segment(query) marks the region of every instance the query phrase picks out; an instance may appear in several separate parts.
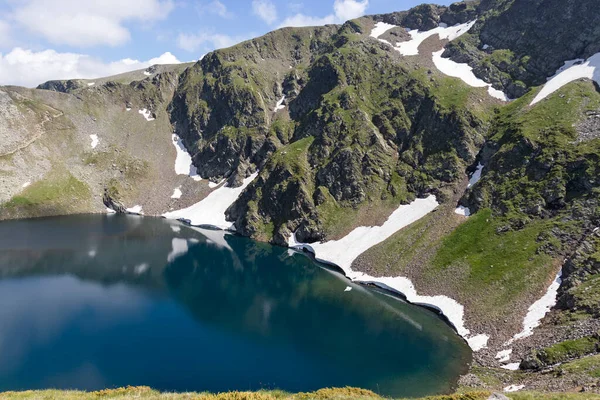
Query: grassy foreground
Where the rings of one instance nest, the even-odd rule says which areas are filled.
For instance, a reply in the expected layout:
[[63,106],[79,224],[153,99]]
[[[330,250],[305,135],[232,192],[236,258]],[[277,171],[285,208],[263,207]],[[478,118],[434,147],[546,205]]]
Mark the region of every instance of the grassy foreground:
[[[307,400],[313,399],[318,400],[376,400],[384,398],[371,391],[357,388],[328,388],[319,390],[315,392],[293,394],[278,390],[250,392],[229,392],[216,394],[206,393],[161,393],[148,387],[126,387],[128,388],[109,389],[93,392],[51,390],[37,391],[11,392],[0,393],[0,399],[18,400],[23,399],[47,400],[104,399],[120,399],[124,400],[133,399],[182,400],[186,399],[203,400]],[[551,394],[530,392],[506,393],[510,399],[517,400],[575,400],[600,399],[600,395],[585,393],[563,393]],[[426,397],[421,400],[486,400],[491,396],[491,392],[482,391],[467,393]]]

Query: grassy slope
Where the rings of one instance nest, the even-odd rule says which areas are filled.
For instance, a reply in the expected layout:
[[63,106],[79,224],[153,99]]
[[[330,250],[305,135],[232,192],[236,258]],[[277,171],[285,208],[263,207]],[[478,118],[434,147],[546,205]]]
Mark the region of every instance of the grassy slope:
[[[532,142],[558,161],[557,170],[572,161],[600,154],[600,141],[575,143],[576,135],[574,125],[584,117],[587,110],[597,109],[600,105],[600,96],[590,82],[579,81],[568,85],[535,107],[528,107],[534,92],[498,110],[491,139],[499,144],[497,164],[489,167],[478,185],[484,188],[476,193],[484,199],[481,210],[468,219],[458,218],[446,209],[442,209],[398,232],[389,239],[363,254],[357,263],[362,270],[379,275],[408,275],[425,288],[443,289],[466,304],[469,312],[487,320],[504,320],[514,314],[514,303],[530,303],[541,295],[558,269],[559,257],[548,255],[543,249],[549,247],[561,251],[561,244],[557,238],[546,233],[556,228],[563,232],[578,232],[581,221],[564,218],[570,211],[570,206],[553,217],[537,218],[524,212],[524,207],[534,202],[549,185],[547,176],[541,180],[526,173],[528,154],[522,155],[514,151],[525,140]],[[567,179],[568,172],[558,171],[558,175]],[[557,154],[566,158],[562,164]]]
[[[231,392],[215,394],[207,393],[161,393],[146,387],[128,387],[130,388],[111,389],[95,392],[68,391],[52,390],[42,391],[10,392],[0,393],[0,398],[10,400],[31,400],[35,399],[54,400],[118,399],[123,400],[135,399],[158,400],[182,400],[186,399],[205,400],[307,400],[313,399],[318,400],[377,400],[383,398],[372,392],[361,389],[352,388],[332,389],[324,389],[314,392],[293,394],[281,391],[237,392]],[[519,400],[569,400],[600,399],[599,395],[579,393],[546,394],[531,392],[508,393],[507,395],[510,399]],[[420,400],[484,400],[491,396],[491,392],[473,392],[460,394],[427,397]]]

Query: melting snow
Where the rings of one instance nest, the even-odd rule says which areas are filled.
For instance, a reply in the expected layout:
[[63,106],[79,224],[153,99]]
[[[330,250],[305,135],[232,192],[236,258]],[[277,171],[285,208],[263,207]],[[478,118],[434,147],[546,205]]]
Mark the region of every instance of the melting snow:
[[412,39],[408,41],[398,43],[394,48],[402,54],[406,56],[417,55],[419,54],[418,48],[423,41],[432,36],[438,34],[441,41],[442,40],[446,39],[450,41],[454,40],[470,30],[476,21],[476,20],[462,24],[459,24],[448,28],[445,24],[441,24],[436,28],[426,31],[412,30],[408,31]]
[[377,39],[378,38],[386,32],[396,27],[396,25],[389,24],[384,22],[377,22],[371,32],[370,36]]
[[542,319],[556,303],[558,290],[562,281],[562,269],[556,276],[554,280],[543,297],[538,300],[529,307],[528,312],[523,321],[523,330],[508,341],[505,345],[510,345],[516,340],[528,337],[532,335],[535,328],[539,326]]
[[512,349],[509,349],[505,350],[499,351],[495,357],[497,359],[501,362],[505,362],[509,361],[513,350]]
[[149,76],[153,75],[152,74],[152,73],[146,70],[145,72],[144,70],[144,75]]
[[526,386],[524,385],[512,385],[508,386],[503,389],[505,393],[506,392],[515,392],[520,390],[524,388]]
[[127,107],[126,110],[127,111],[131,111],[131,108]]
[[191,177],[196,181],[199,181],[203,179],[197,174],[197,168],[193,165],[191,156],[188,152],[183,143],[182,139],[178,135],[174,134],[172,136],[172,141],[175,147],[177,154],[175,162],[175,170],[176,174],[181,175],[187,175]]
[[174,233],[179,233],[181,231],[181,227],[177,225],[171,225],[171,228]]
[[482,171],[484,167],[485,166],[480,163],[477,164],[476,170],[471,176],[469,181],[468,188],[470,188],[476,184],[477,183],[478,183],[481,178]]
[[352,290],[352,287],[348,286],[347,286],[344,291],[344,292],[348,292]]
[[106,213],[111,214],[115,214],[116,212],[116,211],[112,209],[107,207],[106,209]]
[[423,217],[435,209],[439,205],[434,195],[424,199],[418,199],[408,205],[402,205],[395,211],[382,226],[368,227],[359,227],[355,229],[342,239],[320,243],[308,244],[296,242],[295,234],[291,235],[288,241],[289,247],[297,249],[305,249],[315,254],[316,259],[323,262],[337,265],[344,271],[347,277],[356,282],[371,283],[383,288],[403,294],[410,303],[432,307],[442,312],[454,326],[460,335],[466,338],[472,349],[476,351],[485,347],[489,338],[487,335],[470,336],[470,331],[464,326],[464,307],[453,299],[445,296],[424,296],[418,295],[414,286],[410,280],[404,277],[374,277],[351,269],[352,262],[361,254],[373,246],[384,241],[398,231]]
[[177,188],[175,188],[172,196],[170,197],[173,199],[180,199],[182,195],[182,193],[179,187]]
[[145,109],[138,110],[139,114],[142,114],[147,121],[153,121],[156,119],[152,117],[152,115],[151,111],[148,110],[144,108]]
[[26,188],[31,185],[31,182],[27,181],[29,182],[25,182],[22,186],[22,188]]
[[99,142],[98,136],[94,134],[90,135],[89,136],[91,140],[91,145],[92,149],[95,149],[97,146]]
[[232,223],[226,221],[225,212],[230,205],[234,203],[242,192],[259,174],[255,173],[245,179],[240,187],[232,188],[225,185],[213,191],[205,198],[201,201],[187,208],[167,213],[163,215],[167,219],[181,219],[188,220],[191,225],[205,225],[212,226],[223,229],[234,229]]
[[283,96],[277,103],[275,109],[274,107],[274,112],[276,112],[285,108],[285,105],[283,105],[284,101],[285,101],[286,97],[284,94]]
[[95,82],[91,82],[86,84],[89,86],[91,86],[95,85]]
[[483,50],[487,50],[490,46],[488,44],[484,44],[482,48]]
[[515,371],[519,369],[519,367],[520,363],[518,362],[514,363],[510,363],[505,365],[503,365],[500,367],[507,370],[510,370]]
[[135,206],[131,208],[127,208],[126,211],[131,214],[135,214],[140,215],[142,214],[142,206],[138,205]]
[[213,189],[217,187],[222,184],[225,179],[221,180],[221,181],[217,183],[211,181],[210,180],[208,184],[209,188]]
[[471,215],[470,209],[461,205],[460,205],[455,209],[455,213],[467,217]]
[[578,79],[586,78],[594,80],[596,83],[600,84],[600,70],[596,69],[600,66],[600,53],[596,53],[584,62],[580,59],[566,61],[564,66],[559,69],[553,77],[551,77],[531,103],[530,105],[534,105],[567,84]]
[[442,56],[444,49],[433,53],[433,61],[438,70],[439,70],[446,75],[460,79],[468,85],[474,87],[487,87],[488,94],[492,97],[505,101],[509,100],[508,96],[503,92],[492,87],[492,85],[476,77],[472,71],[472,67],[465,63],[458,63],[448,58],[443,58]]

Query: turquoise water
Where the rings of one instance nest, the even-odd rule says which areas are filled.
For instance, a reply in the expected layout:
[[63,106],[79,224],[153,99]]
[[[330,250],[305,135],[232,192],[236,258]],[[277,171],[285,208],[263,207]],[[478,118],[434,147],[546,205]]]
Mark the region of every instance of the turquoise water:
[[221,232],[196,229],[168,220],[130,216],[75,216],[0,222],[0,391],[44,388],[85,389],[90,390],[131,385],[145,385],[165,391],[208,391],[276,389],[308,391],[325,387],[356,386],[397,397],[449,392],[471,359],[469,347],[434,313],[398,300],[376,290],[353,284],[337,273],[321,267],[305,255]]

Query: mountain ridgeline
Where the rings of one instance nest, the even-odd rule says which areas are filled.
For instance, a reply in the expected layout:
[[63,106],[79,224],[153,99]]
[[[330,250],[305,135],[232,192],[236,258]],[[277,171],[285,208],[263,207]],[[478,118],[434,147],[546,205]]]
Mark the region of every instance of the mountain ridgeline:
[[[571,59],[574,66],[600,51],[600,13],[594,0],[485,0],[457,3],[447,7],[424,4],[407,11],[363,17],[338,25],[281,29],[229,48],[211,52],[194,64],[158,67],[103,79],[47,82],[36,89],[0,87],[0,219],[104,211],[104,202],[119,210],[141,203],[146,214],[156,215],[197,204],[214,188],[173,171],[178,139],[190,155],[197,175],[216,183],[239,188],[247,177],[258,174],[224,213],[240,235],[285,246],[293,233],[299,242],[338,240],[359,226],[381,225],[401,205],[434,194],[440,205],[435,211],[363,253],[352,267],[373,276],[407,276],[424,295],[445,295],[465,306],[464,319],[473,331],[490,333],[488,348],[474,355],[479,365],[499,367],[502,363],[496,355],[521,328],[529,307],[544,294],[559,271],[563,271],[557,304],[533,335],[513,343],[509,359],[530,370],[547,368],[538,355],[562,351],[562,363],[597,352],[596,346],[582,350],[571,342],[593,337],[600,328],[600,233],[600,94],[595,81],[581,78],[559,88],[540,102],[532,102],[550,76]],[[564,369],[543,375],[518,375],[508,370],[495,370],[495,384],[473,371],[466,385],[486,386],[518,382],[545,390],[549,377],[559,390],[573,385],[573,376]],[[435,34],[424,38],[413,56],[396,50],[417,31],[450,27],[468,24],[469,31],[450,41]],[[460,63],[484,83],[471,85],[438,69],[435,58],[438,51],[445,63]],[[587,374],[575,368],[581,386],[592,382],[600,368],[600,359]],[[486,82],[513,100],[505,102],[487,94]],[[370,34],[381,23],[395,25],[376,38]],[[99,139],[98,147],[89,145],[91,135]],[[468,209],[469,218],[454,212]]]

